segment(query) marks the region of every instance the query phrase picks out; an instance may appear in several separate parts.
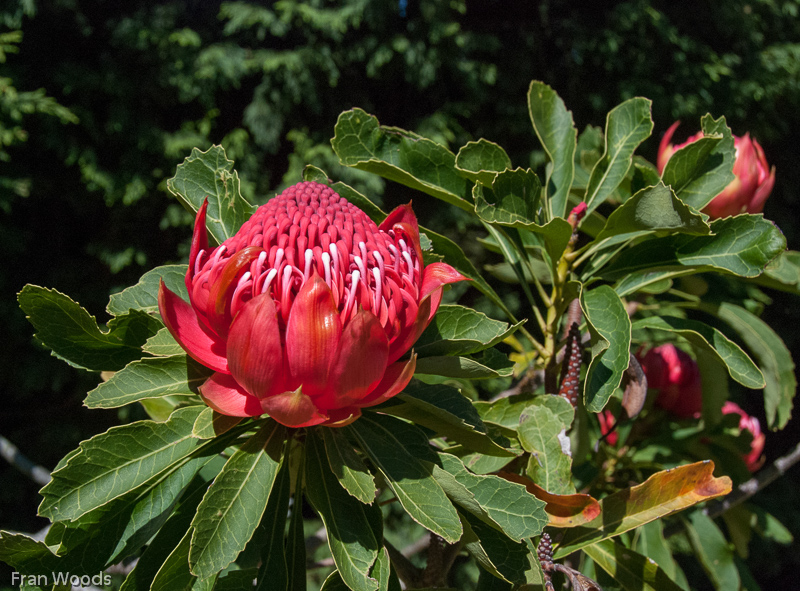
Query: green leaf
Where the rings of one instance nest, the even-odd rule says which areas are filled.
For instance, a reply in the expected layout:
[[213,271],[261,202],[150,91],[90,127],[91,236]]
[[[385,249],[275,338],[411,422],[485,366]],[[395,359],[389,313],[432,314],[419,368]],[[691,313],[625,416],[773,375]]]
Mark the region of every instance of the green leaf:
[[695,554],[717,590],[724,591],[735,589],[739,589],[740,580],[734,559],[734,549],[711,518],[700,511],[694,511],[690,517],[690,524],[686,523],[686,531]]
[[190,570],[189,560],[190,546],[192,530],[189,530],[164,562],[154,578],[150,587],[150,591],[172,591],[178,589],[189,591],[209,591],[214,587],[215,577],[211,577],[205,580],[199,580]]
[[618,295],[608,286],[604,285],[591,290],[584,290],[581,295],[581,306],[586,317],[592,339],[592,359],[586,374],[584,385],[584,394],[587,410],[591,412],[600,412],[621,382],[622,376],[629,364],[631,332],[631,323],[626,310]]
[[635,272],[622,278],[614,285],[614,289],[620,297],[624,297],[636,292],[641,291],[645,293],[661,293],[661,289],[668,285],[667,290],[671,285],[671,280],[678,277],[692,274],[696,271],[690,268],[677,271],[643,271]]
[[310,501],[323,520],[328,536],[328,543],[337,569],[348,587],[354,591],[375,591],[379,582],[369,576],[370,568],[377,558],[379,545],[374,536],[367,513],[369,507],[350,495],[339,483],[338,479],[323,460],[325,456],[324,445],[317,434],[317,430],[308,430],[306,441],[306,465],[305,469],[306,493]]
[[464,276],[472,280],[470,284],[487,296],[492,302],[498,305],[501,309],[506,310],[505,305],[500,297],[495,291],[486,281],[466,256],[461,247],[448,238],[442,235],[425,228],[421,228],[420,232],[426,236],[431,242],[435,252],[444,256],[446,262],[452,266]]
[[669,545],[663,533],[664,525],[662,520],[656,520],[638,528],[638,546],[639,552],[655,562],[669,578],[685,591],[689,591],[685,576],[675,560]]
[[515,432],[520,422],[520,415],[536,398],[526,394],[521,394],[513,396],[501,398],[491,402],[478,400],[472,403],[483,421],[495,424]]
[[468,513],[462,514],[464,522],[464,539],[462,543],[467,550],[483,568],[497,577],[514,584],[523,584],[534,581],[539,573],[538,561],[534,560],[526,544],[513,541],[501,532]]
[[148,353],[155,356],[166,357],[184,354],[185,350],[178,343],[166,327],[160,329],[157,333],[148,339],[142,348],[144,352]]
[[27,284],[18,295],[19,304],[36,330],[36,338],[53,351],[53,355],[65,361],[74,367],[94,371],[113,371],[121,369],[130,362],[143,356],[141,349],[148,338],[152,336],[163,326],[160,321],[138,310],[111,320],[106,331],[100,330],[94,317],[67,296],[57,291]]
[[441,305],[431,323],[414,345],[414,350],[420,358],[439,355],[460,355],[478,352],[494,346],[515,332],[521,323],[511,326],[504,322],[491,319],[482,313],[464,306],[452,305]]
[[248,203],[240,194],[240,183],[238,174],[233,167],[234,163],[226,157],[224,148],[220,146],[213,146],[204,152],[195,147],[191,153],[177,169],[175,176],[167,181],[167,189],[181,201],[194,211],[198,211],[206,198],[209,202],[206,217],[206,225],[213,239],[219,244],[234,235],[246,220],[250,218],[256,208]]
[[193,531],[189,559],[192,573],[203,579],[207,579],[233,562],[252,536],[261,519],[282,461],[283,442],[286,436],[286,428],[270,420],[237,451],[230,458],[203,499],[192,522]]
[[[301,487],[296,487],[292,497],[290,519],[285,550],[288,579],[287,590],[294,591],[305,591],[307,578],[306,571],[306,554],[303,513],[303,496]],[[266,585],[266,580],[262,585],[265,591],[273,591]],[[299,466],[298,473],[302,473],[302,466]]]
[[547,408],[559,422],[562,429],[569,429],[571,426],[575,417],[575,410],[567,399],[559,395],[545,394],[535,397],[526,404],[526,407],[519,416],[518,423],[527,420],[528,415],[527,410],[534,406],[542,406]]
[[416,373],[436,375],[454,378],[477,379],[483,379],[512,376],[514,363],[496,349],[487,349],[479,359],[463,356],[437,356],[418,359],[416,365]]
[[541,184],[536,174],[530,169],[518,168],[514,170],[507,170],[497,174],[490,186],[479,184],[474,185],[472,193],[475,204],[475,211],[479,218],[487,222],[518,228],[540,227],[536,222],[540,205]]
[[520,442],[523,448],[531,454],[527,470],[528,476],[538,485],[553,494],[571,494],[576,492],[571,480],[571,457],[563,451],[560,435],[564,429],[562,422],[545,406],[532,405],[525,410],[518,428]]
[[567,201],[574,176],[574,158],[577,142],[577,131],[574,125],[571,112],[566,109],[563,101],[551,87],[539,81],[531,81],[528,94],[528,110],[535,132],[545,151],[550,162],[550,166],[545,185],[548,198],[546,204],[548,218],[565,217]]
[[632,550],[627,548],[616,540],[604,540],[583,548],[583,551],[608,573],[628,591],[680,591],[681,589],[654,561]]
[[788,250],[783,252],[769,263],[761,276],[753,280],[757,284],[776,289],[796,294],[800,294],[800,252]]
[[664,183],[671,186],[677,195],[683,202],[697,210],[701,209],[722,191],[735,177],[732,171],[735,155],[734,140],[723,116],[716,121],[708,113],[700,120],[705,137],[687,145],[674,153],[664,168],[662,176]]
[[330,469],[336,477],[342,487],[351,495],[363,503],[372,505],[378,492],[372,475],[351,444],[340,432],[334,429],[320,429]]
[[768,262],[785,249],[786,242],[782,233],[771,221],[765,220],[761,214],[753,215],[743,214],[738,216],[715,220],[711,225],[713,236],[690,236],[681,234],[647,240],[626,250],[601,272],[604,279],[616,279],[637,271],[662,269],[679,270],[690,267],[698,271],[712,270],[725,271],[744,277],[754,277],[760,274]]
[[710,234],[711,229],[701,215],[681,202],[669,187],[661,183],[655,186],[642,189],[612,212],[608,218],[605,227],[595,239],[596,243],[613,236],[622,236],[644,232],[678,232],[686,234],[703,235]]
[[726,337],[718,330],[698,321],[671,316],[654,316],[635,321],[632,326],[632,330],[643,329],[652,329],[670,332],[680,335],[690,342],[695,348],[702,348],[713,354],[727,369],[732,378],[747,388],[758,389],[765,387],[764,376],[746,353],[735,343]]
[[719,318],[730,326],[738,335],[750,351],[760,367],[766,382],[764,389],[765,410],[769,427],[774,430],[782,429],[790,419],[797,385],[794,373],[795,366],[789,351],[781,339],[765,322],[743,308],[725,302],[718,304],[699,304],[697,308]]
[[614,493],[601,500],[602,513],[587,525],[568,529],[559,544],[554,556],[556,560],[603,539],[610,538],[701,502],[728,494],[731,490],[731,480],[726,476],[717,478],[713,476],[714,464],[709,460],[658,472],[651,476],[643,483]]
[[0,531],[0,560],[18,572],[27,575],[38,575],[45,574],[50,579],[49,574],[55,571],[59,571],[60,560],[44,542],[35,540],[25,534]]
[[445,385],[423,385],[412,382],[401,394],[391,400],[392,404],[381,406],[381,412],[403,418],[428,428],[472,450],[492,456],[513,457],[513,453],[502,448],[487,435],[486,429],[471,402],[456,389]]
[[469,182],[459,175],[455,167],[455,155],[443,146],[413,133],[398,128],[380,126],[377,118],[359,109],[353,109],[340,114],[335,127],[335,136],[330,142],[342,164],[377,174],[383,177],[421,191],[467,211],[472,211],[472,203],[465,198],[469,195]]
[[348,433],[357,439],[361,448],[370,458],[375,466],[382,474],[409,516],[425,528],[453,544],[461,537],[462,529],[455,509],[442,489],[432,476],[429,469],[420,462],[419,456],[408,449],[409,439],[403,436],[404,430],[402,422],[390,417],[381,417],[370,414],[364,416],[356,422],[355,426],[346,427]]
[[109,380],[88,393],[84,403],[88,408],[114,408],[147,398],[155,398],[173,394],[191,395],[196,394],[197,389],[214,372],[185,355],[145,358],[131,363],[120,371],[115,373]]
[[481,138],[477,142],[471,141],[461,148],[456,156],[455,165],[457,171],[463,176],[473,181],[490,187],[499,172],[512,168],[511,161],[504,149],[497,144]]
[[158,313],[158,293],[160,281],[164,282],[165,286],[188,302],[188,295],[185,283],[187,265],[166,265],[150,270],[141,277],[136,285],[129,287],[118,293],[111,295],[107,308],[108,313],[115,316],[119,316],[133,309],[152,314]]
[[240,417],[224,415],[207,406],[198,416],[193,426],[192,433],[194,437],[201,439],[211,439],[225,433],[238,424],[243,421],[244,417]]
[[592,171],[584,200],[587,204],[588,211],[594,210],[614,192],[626,176],[630,168],[634,151],[652,132],[653,124],[650,113],[652,102],[647,99],[637,97],[628,100],[611,110],[607,116],[605,134],[605,152]]
[[179,544],[188,531],[193,517],[207,485],[202,479],[197,479],[197,486],[182,496],[177,507],[163,526],[149,543],[132,570],[128,575],[119,591],[148,591],[155,576],[169,555]]
[[443,467],[433,466],[434,477],[453,501],[483,521],[503,531],[509,538],[518,541],[540,534],[548,520],[544,509],[545,503],[527,492],[523,485],[513,483],[496,476],[478,476],[468,471],[462,461],[456,457],[445,453],[438,453]]
[[258,572],[256,591],[288,591],[288,570],[284,537],[291,493],[291,474],[288,461],[284,461],[276,479],[260,524],[253,536],[252,543],[260,547],[261,565]]
[[52,481],[41,490],[43,500],[38,513],[55,521],[75,519],[140,485],[196,449],[200,443],[192,435],[192,425],[204,407],[196,406],[176,410],[167,422],[141,421],[110,429],[106,432],[81,443],[79,452],[75,454],[60,468],[52,473]]

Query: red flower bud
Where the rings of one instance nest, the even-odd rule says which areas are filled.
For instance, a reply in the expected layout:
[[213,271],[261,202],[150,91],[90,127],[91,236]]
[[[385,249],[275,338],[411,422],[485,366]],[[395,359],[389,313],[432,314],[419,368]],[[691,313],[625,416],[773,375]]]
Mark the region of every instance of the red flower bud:
[[646,375],[649,388],[658,390],[656,405],[680,418],[699,417],[702,407],[702,391],[700,373],[696,362],[686,353],[671,344],[664,344],[650,350],[640,361],[642,368]]
[[190,303],[185,302],[161,284],[158,305],[167,328],[190,356],[216,372],[199,389],[205,402],[220,413],[235,416],[256,416],[266,413],[286,426],[345,425],[359,417],[361,408],[379,404],[403,390],[414,373],[416,356],[400,361],[430,322],[442,298],[442,285],[466,279],[445,263],[423,264],[417,220],[409,204],[395,209],[380,226],[327,186],[307,181],[293,186],[261,206],[236,234],[215,249],[208,246],[205,222],[207,203],[197,213],[186,281]]
[[722,408],[722,414],[729,414],[734,413],[740,416],[739,428],[750,432],[753,437],[751,444],[751,451],[743,456],[744,461],[751,472],[754,472],[760,468],[764,461],[762,454],[765,442],[765,435],[762,433],[758,419],[749,415],[736,404],[730,401],[726,401]]
[[[734,136],[734,142],[736,153],[733,169],[736,178],[702,210],[712,218],[721,218],[746,213],[762,213],[765,202],[772,190],[775,180],[775,166],[770,169],[761,146],[756,140],[750,138],[749,133],[742,137]],[[659,173],[663,172],[667,162],[675,151],[703,137],[703,132],[695,134],[681,144],[673,145],[669,143],[680,122],[675,122],[667,131],[660,142],[657,161]]]

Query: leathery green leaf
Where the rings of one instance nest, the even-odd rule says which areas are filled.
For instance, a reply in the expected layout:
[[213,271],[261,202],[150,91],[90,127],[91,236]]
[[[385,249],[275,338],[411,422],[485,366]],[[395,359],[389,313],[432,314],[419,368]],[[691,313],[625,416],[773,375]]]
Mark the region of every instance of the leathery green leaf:
[[713,476],[714,464],[709,460],[658,472],[643,483],[614,493],[601,500],[602,513],[591,522],[584,526],[568,529],[558,545],[554,557],[558,559],[598,541],[613,537],[662,517],[707,500],[728,494],[731,490],[731,480],[726,476],[717,478]]
[[328,543],[338,571],[349,588],[355,591],[375,591],[378,587],[378,581],[369,576],[370,570],[378,555],[379,544],[372,531],[367,511],[371,509],[345,491],[327,463],[322,459],[326,457],[325,447],[316,430],[309,430],[306,439],[306,460],[305,469],[306,493],[310,501],[323,520],[328,536]]
[[583,551],[627,590],[654,591],[681,591],[680,587],[651,559],[627,548],[616,540],[603,540],[583,548]]
[[687,534],[696,555],[717,590],[722,591],[739,588],[740,578],[734,559],[734,549],[711,518],[699,511],[694,511],[690,517],[686,527]]
[[443,384],[425,385],[412,382],[402,393],[381,407],[381,412],[406,419],[432,430],[469,449],[491,456],[513,457],[513,453],[503,448],[491,439],[471,402],[456,389]]
[[699,304],[698,309],[713,315],[725,322],[737,333],[758,363],[763,373],[766,383],[764,390],[765,409],[769,426],[772,430],[782,429],[790,419],[797,385],[794,369],[795,365],[788,349],[781,339],[764,321],[741,307],[724,302],[719,304]]
[[188,302],[188,295],[185,283],[185,278],[188,266],[180,263],[180,265],[166,265],[158,267],[147,272],[140,278],[136,285],[129,287],[118,293],[111,295],[106,309],[111,315],[118,316],[126,313],[132,309],[139,310],[150,314],[158,312],[158,294],[160,282],[163,281],[166,287]]
[[685,146],[673,154],[663,170],[662,178],[665,184],[670,185],[683,202],[698,210],[702,208],[723,190],[735,177],[732,171],[735,155],[734,139],[724,117],[714,120],[709,113],[700,120],[704,137]]
[[484,379],[510,376],[513,372],[514,364],[502,353],[495,349],[486,349],[479,358],[452,355],[418,358],[416,365],[416,373],[436,375],[455,378],[478,379]]
[[513,333],[521,324],[509,326],[507,323],[491,319],[482,313],[464,306],[452,305],[441,305],[431,323],[414,345],[414,350],[420,358],[439,355],[460,355],[474,353],[494,346]]
[[198,211],[207,198],[208,206],[206,217],[206,225],[213,239],[219,244],[234,235],[246,220],[250,218],[256,208],[247,202],[240,194],[240,183],[238,174],[233,167],[234,163],[227,158],[224,148],[220,146],[213,146],[204,152],[195,147],[192,152],[177,169],[175,176],[167,181],[167,189],[181,201],[194,211]]
[[490,186],[498,173],[512,167],[511,161],[504,149],[497,144],[481,138],[477,141],[470,141],[457,152],[455,163],[456,170],[463,176],[475,182]]
[[475,203],[475,211],[482,220],[506,226],[525,228],[538,226],[535,222],[540,205],[541,184],[537,176],[532,170],[518,168],[514,170],[507,170],[497,174],[490,186],[475,184],[472,192]]
[[106,432],[81,443],[79,450],[63,465],[52,473],[52,480],[41,492],[43,500],[38,513],[55,521],[72,520],[124,494],[140,485],[196,449],[201,443],[192,436],[192,425],[204,407],[194,406],[175,411],[165,423],[142,421],[112,428]]
[[142,348],[145,352],[155,356],[166,357],[184,354],[185,350],[178,343],[166,327],[160,329],[157,333],[148,339]]
[[531,454],[527,470],[528,476],[537,484],[548,492],[561,495],[574,493],[575,489],[571,479],[571,457],[563,450],[560,435],[564,429],[563,424],[550,409],[544,406],[532,405],[525,409],[518,428],[519,439],[523,448]]
[[478,476],[468,471],[461,460],[450,454],[438,453],[443,467],[433,465],[433,475],[454,502],[483,521],[501,530],[510,538],[516,541],[539,535],[547,522],[547,516],[544,511],[545,503],[527,492],[524,486],[492,475]]
[[638,271],[649,270],[683,270],[690,268],[699,271],[708,270],[725,271],[743,277],[755,277],[760,274],[768,263],[785,249],[786,243],[784,236],[773,222],[763,219],[762,215],[743,214],[738,216],[715,220],[711,225],[713,236],[695,236],[680,234],[647,240],[625,250],[600,272],[604,279],[621,278]]
[[539,565],[526,543],[513,541],[501,532],[468,513],[463,513],[464,536],[463,545],[483,568],[497,577],[507,582],[519,585],[541,583],[541,573]]
[[341,113],[335,126],[335,134],[330,143],[342,164],[377,174],[423,192],[468,211],[472,210],[472,203],[466,198],[469,194],[469,181],[458,174],[455,165],[455,155],[443,146],[413,133],[398,128],[380,126],[377,118],[358,108]]
[[130,362],[142,356],[141,346],[163,326],[160,321],[145,313],[135,310],[111,320],[106,331],[100,329],[95,318],[70,298],[60,292],[32,285],[26,285],[18,295],[19,304],[36,330],[36,338],[52,351],[53,355],[65,361],[74,367],[94,371],[113,371],[121,369]]
[[652,132],[653,124],[650,113],[652,103],[648,99],[636,97],[622,103],[610,111],[607,116],[605,132],[605,151],[603,156],[595,165],[590,176],[585,199],[589,211],[594,210],[614,192],[625,177],[631,166],[634,151]]
[[432,476],[430,470],[420,462],[418,453],[409,449],[409,439],[403,435],[404,431],[403,423],[397,419],[372,415],[364,415],[357,423],[346,428],[382,474],[407,513],[422,526],[453,544],[461,537],[462,531],[457,512],[441,487]]
[[719,331],[701,322],[672,316],[655,316],[635,321],[632,325],[632,329],[652,329],[675,333],[687,339],[693,346],[702,348],[713,354],[727,369],[732,378],[748,388],[756,389],[765,387],[764,375],[742,349]]
[[547,199],[545,204],[550,220],[559,217],[565,217],[568,196],[574,177],[574,158],[577,142],[577,131],[574,125],[571,112],[566,109],[563,101],[551,87],[539,81],[532,81],[528,93],[528,110],[535,132],[545,151],[552,166],[545,183]]
[[336,477],[342,487],[351,495],[363,503],[370,504],[375,500],[377,489],[372,475],[351,444],[339,431],[332,429],[321,429],[321,435],[330,469]]
[[156,398],[169,395],[193,395],[213,372],[184,354],[175,356],[146,358],[131,363],[116,373],[107,381],[88,393],[83,405],[91,408],[112,408],[121,406],[147,398]]
[[230,458],[203,499],[192,522],[193,531],[189,559],[192,573],[202,579],[207,579],[233,562],[252,536],[263,515],[282,460],[283,445],[286,435],[285,427],[269,420],[245,443]]
[[588,412],[600,412],[614,391],[619,386],[624,372],[629,365],[631,331],[631,322],[623,304],[612,288],[606,285],[590,290],[583,290],[581,296],[581,306],[586,317],[592,339],[592,359],[586,374],[584,386],[584,395]]

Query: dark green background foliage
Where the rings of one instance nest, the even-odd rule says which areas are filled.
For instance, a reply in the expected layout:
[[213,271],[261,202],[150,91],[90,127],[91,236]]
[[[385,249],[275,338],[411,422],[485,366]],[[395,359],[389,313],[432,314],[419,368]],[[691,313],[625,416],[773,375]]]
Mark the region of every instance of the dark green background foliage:
[[[166,195],[166,180],[192,148],[222,143],[241,176],[243,195],[255,204],[263,202],[281,188],[299,181],[303,165],[312,163],[383,202],[385,209],[412,197],[405,190],[338,165],[329,143],[338,113],[355,106],[375,114],[382,124],[413,130],[455,149],[480,136],[503,144],[515,165],[539,165],[543,158],[529,124],[525,101],[529,81],[538,78],[553,87],[573,111],[576,126],[603,125],[606,112],[623,100],[638,95],[652,99],[655,130],[642,152],[654,161],[658,138],[674,119],[683,119],[677,140],[697,131],[702,114],[725,115],[734,134],[752,133],[764,146],[769,162],[777,166],[777,184],[765,212],[786,233],[790,248],[798,249],[796,221],[800,121],[800,2],[793,0],[670,1],[586,2],[577,0],[381,1],[354,0],[268,3],[187,1],[21,0],[0,8],[0,201],[0,313],[5,336],[0,343],[0,390],[4,398],[0,431],[37,462],[50,468],[81,439],[134,416],[81,408],[82,397],[99,379],[93,374],[79,372],[37,350],[15,296],[25,283],[44,285],[68,294],[101,319],[109,294],[135,282],[146,269],[185,257],[191,217]],[[45,523],[35,519],[36,486],[1,464],[0,521],[6,528],[34,531]],[[414,208],[427,225],[446,230],[469,250],[472,233],[456,212],[415,198]],[[778,293],[764,316],[796,353],[798,349],[796,300]],[[785,561],[776,561],[769,548],[753,550],[754,569],[766,589],[797,564],[797,542]],[[791,425],[784,433],[768,437],[768,457],[780,456],[797,436]],[[796,489],[773,487],[763,499],[797,508]],[[800,512],[783,521],[800,537]]]

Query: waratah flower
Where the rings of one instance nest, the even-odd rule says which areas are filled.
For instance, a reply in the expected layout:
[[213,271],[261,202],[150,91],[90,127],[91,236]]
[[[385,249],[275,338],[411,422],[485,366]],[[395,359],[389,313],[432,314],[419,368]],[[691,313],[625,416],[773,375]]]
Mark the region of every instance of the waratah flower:
[[657,390],[656,405],[680,418],[690,418],[699,416],[702,408],[702,392],[700,372],[696,362],[689,355],[672,344],[664,344],[649,350],[640,362],[643,370],[646,375],[649,388]]
[[[750,138],[749,133],[742,137],[734,136],[735,158],[733,169],[736,178],[702,210],[712,218],[721,218],[746,213],[759,213],[763,211],[765,202],[772,190],[775,180],[775,166],[770,169],[761,146],[756,140]],[[666,132],[660,143],[657,160],[659,173],[663,172],[667,162],[675,151],[703,137],[703,132],[695,134],[679,145],[669,144],[672,136],[680,122],[675,122]]]
[[616,446],[619,436],[618,432],[616,430],[612,430],[616,426],[614,414],[610,410],[606,409],[598,413],[597,416],[599,423],[601,434],[611,446]]
[[722,414],[729,414],[734,413],[740,416],[739,426],[740,430],[748,430],[752,435],[751,450],[743,458],[749,470],[753,473],[760,468],[764,460],[762,456],[765,442],[765,435],[762,433],[758,419],[749,415],[736,404],[730,401],[726,401],[722,408]]
[[345,425],[359,417],[361,408],[376,405],[399,393],[408,384],[415,370],[416,356],[401,360],[430,322],[441,301],[443,285],[466,279],[446,263],[423,264],[417,220],[409,204],[395,209],[378,227],[365,213],[324,185],[306,181],[289,188],[259,208],[237,233],[215,249],[209,248],[205,226],[207,202],[199,209],[196,219],[186,280],[190,303],[185,302],[161,283],[159,294],[159,311],[170,332],[191,357],[216,372],[198,389],[205,402],[220,413],[235,416],[258,416],[266,413],[285,426]]

